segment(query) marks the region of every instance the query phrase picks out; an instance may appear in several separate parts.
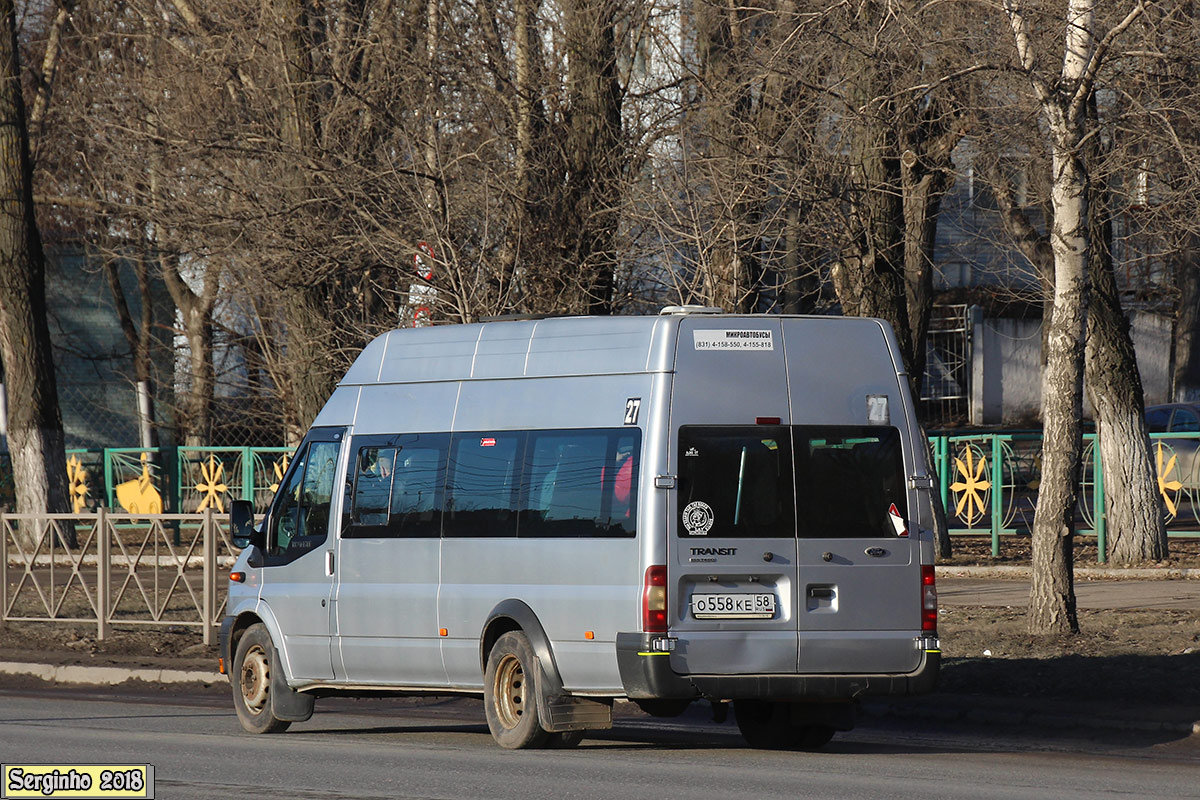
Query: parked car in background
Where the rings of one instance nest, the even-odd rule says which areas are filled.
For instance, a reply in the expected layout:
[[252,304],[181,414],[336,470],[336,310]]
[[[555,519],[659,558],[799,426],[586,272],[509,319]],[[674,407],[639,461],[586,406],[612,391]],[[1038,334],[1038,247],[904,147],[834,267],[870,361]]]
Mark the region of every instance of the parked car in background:
[[[1178,480],[1188,493],[1194,493],[1200,486],[1200,403],[1170,403],[1146,407],[1145,415],[1147,428],[1151,436],[1152,453],[1161,484],[1171,484]],[[1183,436],[1163,436],[1169,434],[1188,434]],[[1175,465],[1171,465],[1171,457],[1175,456]]]

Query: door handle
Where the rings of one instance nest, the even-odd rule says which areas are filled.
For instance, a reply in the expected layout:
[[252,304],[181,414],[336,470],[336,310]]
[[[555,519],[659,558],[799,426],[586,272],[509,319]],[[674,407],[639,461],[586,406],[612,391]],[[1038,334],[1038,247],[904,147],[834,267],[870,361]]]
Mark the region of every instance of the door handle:
[[330,577],[334,575],[334,552],[330,550],[325,552],[325,575]]
[[817,599],[832,599],[834,595],[833,589],[829,587],[809,587],[808,593],[810,598]]

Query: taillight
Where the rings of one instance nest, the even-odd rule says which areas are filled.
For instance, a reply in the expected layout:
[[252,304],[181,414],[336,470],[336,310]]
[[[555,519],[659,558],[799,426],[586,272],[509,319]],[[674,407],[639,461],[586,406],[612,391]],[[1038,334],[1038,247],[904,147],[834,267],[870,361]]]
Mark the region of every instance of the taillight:
[[933,565],[922,565],[921,570],[922,598],[922,610],[921,615],[922,631],[936,632],[937,628],[938,599]]
[[643,620],[643,631],[647,633],[665,633],[667,629],[667,573],[666,566],[656,565],[648,568],[645,574],[642,604]]

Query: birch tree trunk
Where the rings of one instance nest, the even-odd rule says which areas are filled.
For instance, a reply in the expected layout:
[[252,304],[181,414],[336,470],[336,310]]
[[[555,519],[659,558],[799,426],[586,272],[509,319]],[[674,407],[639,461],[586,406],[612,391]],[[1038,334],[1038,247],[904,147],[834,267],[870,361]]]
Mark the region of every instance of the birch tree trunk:
[[1033,569],[1029,619],[1030,632],[1075,632],[1079,630],[1073,584],[1073,541],[1075,508],[1078,494],[1082,431],[1082,392],[1087,305],[1087,262],[1089,254],[1085,168],[1072,150],[1081,137],[1073,134],[1068,120],[1059,117],[1054,132],[1052,209],[1054,216],[1053,248],[1055,283],[1052,313],[1048,326],[1049,350],[1042,388],[1043,426],[1042,478],[1033,525]]
[[211,431],[211,412],[214,394],[215,374],[213,362],[213,311],[220,285],[219,270],[211,265],[207,268],[200,294],[194,292],[180,274],[177,259],[172,256],[162,256],[161,267],[165,284],[182,318],[184,335],[188,345],[188,390],[183,399],[184,421],[182,440],[186,447],[209,446]]
[[1042,476],[1033,528],[1033,573],[1028,624],[1032,633],[1077,632],[1079,628],[1073,584],[1073,542],[1075,507],[1078,495],[1082,435],[1081,426],[1089,268],[1093,256],[1089,225],[1089,174],[1084,152],[1088,105],[1100,65],[1111,43],[1142,13],[1141,3],[1101,39],[1096,33],[1095,0],[1069,0],[1066,16],[1065,50],[1060,74],[1049,81],[1038,72],[1038,56],[1030,37],[1030,25],[1019,0],[1005,0],[1004,8],[1013,32],[1019,64],[1039,103],[1052,157],[1051,194],[1051,245],[1054,267],[1053,307],[1047,324],[1047,360],[1043,381],[1043,453]]
[[[14,3],[10,0],[0,0],[4,29],[0,33],[0,62],[2,66],[0,96],[0,357],[3,363],[8,400],[8,444],[12,459],[17,505],[19,513],[67,512],[69,508],[66,484],[64,440],[46,311],[43,249],[34,216],[31,171],[25,109],[21,87]],[[73,531],[68,525],[66,546],[75,547]]]

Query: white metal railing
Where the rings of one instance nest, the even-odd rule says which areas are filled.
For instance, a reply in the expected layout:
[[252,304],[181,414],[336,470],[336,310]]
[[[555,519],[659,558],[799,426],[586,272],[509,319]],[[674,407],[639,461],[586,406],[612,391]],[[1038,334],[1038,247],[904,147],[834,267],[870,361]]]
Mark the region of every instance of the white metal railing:
[[99,640],[107,638],[113,624],[200,627],[205,645],[212,643],[226,603],[225,581],[218,578],[219,569],[228,569],[237,551],[233,547],[225,524],[209,510],[202,514],[131,515],[110,513],[102,507],[94,514],[0,514],[0,609],[3,621],[95,623]]

